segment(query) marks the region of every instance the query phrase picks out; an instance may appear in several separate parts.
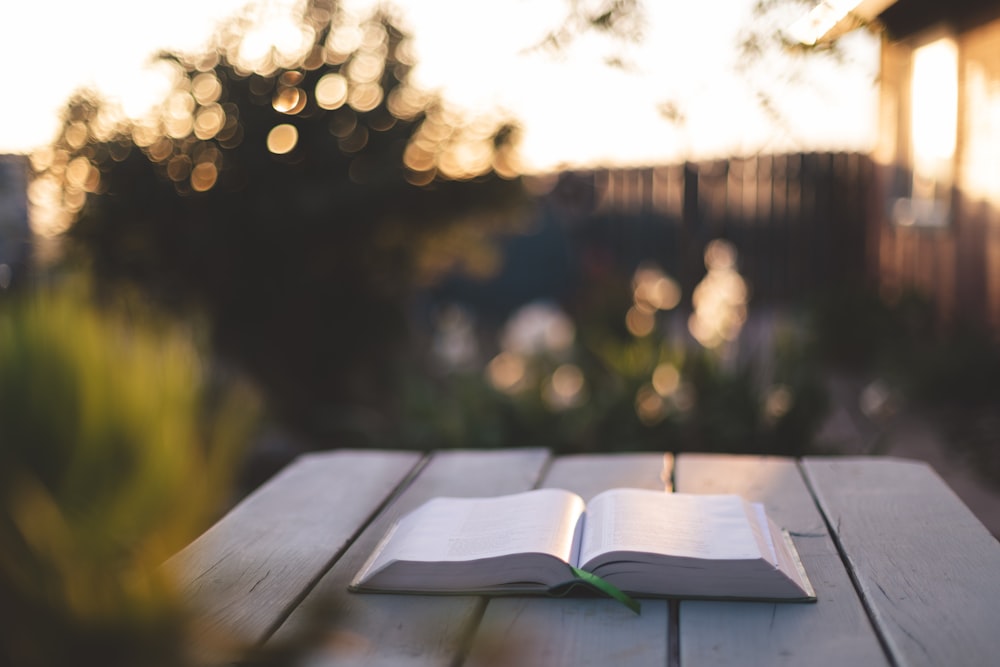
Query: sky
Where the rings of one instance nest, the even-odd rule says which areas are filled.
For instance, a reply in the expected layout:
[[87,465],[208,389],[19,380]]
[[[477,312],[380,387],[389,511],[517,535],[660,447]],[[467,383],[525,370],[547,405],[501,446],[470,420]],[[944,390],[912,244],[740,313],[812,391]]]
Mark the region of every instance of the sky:
[[[519,120],[523,128],[522,159],[527,171],[544,171],[569,166],[640,165],[784,150],[870,150],[874,143],[877,42],[863,34],[850,39],[848,65],[795,68],[788,59],[768,60],[743,69],[735,48],[740,30],[751,25],[752,0],[645,0],[646,19],[641,40],[619,43],[585,34],[557,53],[534,48],[564,17],[569,0],[394,0],[404,27],[413,35],[417,61],[414,80],[425,89],[438,91],[453,104],[475,113],[499,109]],[[150,55],[163,50],[196,51],[208,41],[219,21],[246,5],[248,0],[48,0],[44,2],[5,2],[0,5],[0,62],[6,63],[4,104],[0,108],[0,153],[28,152],[49,142],[59,127],[59,113],[74,89],[88,86],[121,103],[130,114],[139,115],[164,97],[168,83],[150,64]],[[257,0],[259,11],[276,30],[288,23],[290,0]],[[762,84],[773,96],[783,121],[770,119],[755,94]],[[365,11],[371,0],[343,0],[348,10]],[[779,83],[794,74],[801,79],[796,85]],[[666,106],[674,110],[672,121],[661,112]],[[615,57],[625,66],[606,64]]]

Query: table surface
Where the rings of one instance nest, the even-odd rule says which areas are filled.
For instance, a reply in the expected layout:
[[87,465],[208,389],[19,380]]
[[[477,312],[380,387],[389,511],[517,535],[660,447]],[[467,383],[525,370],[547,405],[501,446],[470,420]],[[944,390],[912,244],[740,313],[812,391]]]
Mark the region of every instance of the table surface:
[[[202,616],[197,641],[205,659],[224,661],[227,645],[257,645],[266,653],[309,637],[319,647],[308,664],[451,665],[824,665],[988,665],[1000,662],[1000,545],[928,465],[900,459],[819,457],[799,459],[735,455],[632,453],[558,456],[540,449],[421,452],[338,451],[304,455],[250,495],[209,530],[167,563]],[[695,493],[737,493],[764,504],[773,520],[790,532],[816,592],[816,604],[744,602],[643,600],[640,616],[608,598],[582,598],[368,595],[348,593],[347,585],[394,519],[434,496],[499,496],[538,487],[567,488],[587,498],[607,488],[633,487]]]

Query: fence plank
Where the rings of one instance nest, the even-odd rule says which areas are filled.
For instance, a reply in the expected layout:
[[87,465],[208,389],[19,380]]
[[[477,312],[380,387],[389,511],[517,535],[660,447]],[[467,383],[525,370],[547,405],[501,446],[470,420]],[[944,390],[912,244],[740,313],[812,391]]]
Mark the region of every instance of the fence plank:
[[[668,271],[680,278],[684,292],[689,294],[705,272],[700,256],[707,241],[724,236],[735,244],[741,256],[741,271],[752,286],[756,303],[781,302],[808,297],[818,290],[833,289],[864,275],[871,246],[878,247],[879,241],[868,232],[876,209],[872,207],[872,160],[864,155],[843,153],[813,153],[736,158],[640,169],[597,170],[588,174],[598,195],[592,212],[627,264],[644,259],[660,261]],[[901,274],[912,275],[907,268]]]

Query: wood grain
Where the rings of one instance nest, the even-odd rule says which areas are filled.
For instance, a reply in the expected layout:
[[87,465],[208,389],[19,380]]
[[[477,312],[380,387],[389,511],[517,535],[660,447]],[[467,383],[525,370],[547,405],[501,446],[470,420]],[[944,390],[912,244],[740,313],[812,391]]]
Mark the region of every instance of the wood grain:
[[764,503],[770,517],[779,525],[789,530],[818,597],[817,603],[784,603],[681,601],[679,625],[680,665],[850,665],[887,665],[887,660],[840,556],[794,460],[770,457],[680,454],[675,465],[675,481],[677,492],[700,493],[736,493],[752,501]]
[[[668,602],[661,600],[642,600],[642,613],[638,617],[616,601],[604,599],[552,599],[532,597],[490,599],[466,663],[470,667],[486,667],[490,665],[589,665],[600,666],[622,664],[667,665],[669,651]],[[561,457],[554,462],[543,481],[542,487],[569,489],[587,499],[608,488],[630,487],[663,490],[671,477],[672,457],[659,454],[622,454]]]
[[461,653],[465,640],[481,616],[485,600],[471,596],[432,596],[348,593],[346,588],[385,532],[398,517],[436,496],[491,496],[518,492],[535,487],[549,459],[548,451],[539,449],[513,450],[445,451],[435,454],[407,488],[354,542],[267,644],[274,646],[293,641],[301,634],[313,632],[318,624],[323,632],[322,650],[310,657],[309,665],[450,665]]
[[210,644],[250,645],[262,641],[337,556],[423,457],[417,453],[340,451],[302,456],[241,502],[219,522],[164,565],[176,577],[186,598],[199,610],[201,636],[196,643],[204,647]]
[[578,494],[587,502],[597,493],[614,488],[638,488],[658,490],[670,490],[673,467],[673,458],[671,454],[649,453],[621,453],[617,454],[575,455],[563,456],[556,459],[546,474],[541,486],[547,488],[563,488]]
[[898,665],[973,665],[998,664],[1000,653],[1000,544],[927,464],[912,461],[863,458],[809,458],[802,463],[818,501],[837,537],[877,626]]

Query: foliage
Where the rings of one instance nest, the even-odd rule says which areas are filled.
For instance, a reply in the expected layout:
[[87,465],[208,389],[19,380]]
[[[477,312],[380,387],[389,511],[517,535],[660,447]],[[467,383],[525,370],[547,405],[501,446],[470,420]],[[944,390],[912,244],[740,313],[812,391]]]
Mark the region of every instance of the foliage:
[[110,104],[85,94],[69,102],[61,134],[48,154],[36,159],[40,183],[52,183],[64,205],[77,212],[63,223],[73,246],[102,281],[131,282],[161,303],[205,312],[221,353],[247,367],[267,391],[271,405],[285,422],[319,437],[331,435],[344,405],[377,410],[392,391],[393,370],[407,335],[406,304],[413,290],[449,270],[489,256],[490,235],[511,229],[524,200],[513,160],[516,127],[496,119],[463,119],[408,83],[412,60],[408,38],[385,13],[358,21],[340,11],[336,3],[313,1],[306,5],[299,29],[306,47],[288,54],[275,50],[249,61],[246,46],[254,27],[248,19],[236,19],[220,31],[218,45],[204,54],[164,54],[177,79],[175,87],[156,117],[132,123],[119,120]]
[[812,43],[805,43],[796,32],[797,26],[804,21],[811,10],[831,9],[811,0],[757,0],[753,5],[751,22],[741,31],[737,47],[739,70],[753,91],[761,109],[776,127],[787,127],[793,118],[780,101],[791,89],[822,94],[823,88],[817,85],[815,70],[803,66],[810,64],[827,63],[841,69],[861,65],[853,61],[844,42],[862,29],[875,33],[879,27],[867,23],[852,11],[845,18],[845,29]]
[[943,322],[931,299],[917,291],[906,291],[888,300],[866,290],[847,288],[817,302],[811,317],[813,348],[811,353],[820,363],[873,381],[861,395],[861,409],[870,418],[884,418],[898,411],[918,411],[941,429],[954,454],[967,458],[985,482],[995,485],[1000,484],[1000,452],[997,447],[1000,424],[996,416],[1000,398],[1000,385],[995,381],[1000,373],[1000,349],[995,338],[981,325],[975,326],[961,320]]
[[[478,340],[500,339],[499,350],[486,343],[477,358],[430,372],[420,367],[409,374],[408,390],[402,398],[400,432],[383,431],[373,437],[418,448],[461,447],[540,446],[564,452],[622,450],[686,450],[799,454],[807,451],[826,413],[828,401],[819,364],[799,322],[777,323],[772,345],[751,354],[737,340],[711,349],[700,344],[684,330],[688,316],[676,311],[659,313],[654,330],[637,336],[624,327],[627,290],[583,290],[591,298],[574,306],[571,317],[554,304],[531,304],[514,314],[501,331],[472,335]],[[528,334],[511,335],[520,326]],[[416,360],[433,355],[414,354]]]
[[941,321],[931,300],[919,292],[905,291],[893,299],[884,299],[866,290],[846,289],[818,301],[811,318],[817,358],[829,364],[882,377],[910,401],[964,404],[994,404],[1000,396],[995,379],[1000,371],[1000,350],[987,332],[960,320],[947,324]]
[[[498,120],[467,122],[409,83],[412,60],[408,38],[385,13],[357,22],[332,2],[311,1],[305,5],[300,27],[304,48],[291,54],[277,51],[248,60],[246,45],[255,26],[247,17],[224,25],[214,48],[198,55],[165,54],[162,61],[174,69],[176,86],[155,118],[125,123],[106,101],[82,94],[68,104],[62,132],[47,155],[37,156],[38,183],[51,185],[73,217],[55,221],[54,230],[64,228],[74,250],[103,282],[137,284],[144,294],[184,312],[204,311],[218,352],[248,369],[263,387],[274,413],[283,423],[325,445],[553,444],[559,448],[642,447],[685,441],[687,446],[760,449],[783,429],[761,415],[771,387],[760,384],[758,367],[728,367],[690,341],[636,340],[600,329],[579,339],[572,365],[585,378],[589,402],[553,410],[542,396],[543,384],[518,397],[494,390],[476,370],[442,376],[419,360],[425,351],[410,335],[413,291],[456,269],[490,272],[499,262],[491,241],[500,232],[516,229],[529,203],[515,174],[516,127]],[[693,411],[679,410],[651,425],[636,417],[636,401],[657,364],[675,356],[697,397]],[[632,40],[641,29],[641,2],[572,1],[566,37],[590,30]],[[616,309],[575,309],[573,314],[582,333],[622,315]],[[534,359],[537,383],[546,382],[566,361]],[[807,432],[819,409],[807,409],[797,432]],[[638,356],[654,365],[632,369]],[[602,286],[586,285],[588,296]]]
[[[415,373],[407,397],[403,433],[392,435],[392,442],[418,448],[527,446],[548,447],[561,452],[600,451],[702,451],[799,455],[807,451],[827,408],[827,398],[818,374],[801,365],[797,350],[775,352],[790,364],[781,364],[783,380],[762,388],[759,379],[759,365],[752,362],[730,369],[711,352],[698,348],[682,351],[667,345],[618,343],[615,350],[604,350],[609,357],[579,364],[589,394],[583,403],[555,408],[546,394],[546,383],[561,365],[543,357],[531,361],[537,381],[512,396],[498,391],[479,373],[465,371],[431,382]],[[641,400],[661,402],[653,396],[648,384],[659,359],[681,358],[679,374],[685,381],[682,391],[662,401],[663,410],[647,416],[641,412]],[[645,357],[645,363],[635,364],[633,356]],[[579,349],[578,354],[587,358],[587,350]]]
[[[641,40],[645,24],[645,8],[642,0],[566,0],[566,12],[563,22],[559,27],[548,31],[536,48],[543,49],[554,54],[559,54],[568,50],[577,39],[588,34],[595,34],[610,37],[613,43],[633,43]],[[613,52],[604,57],[604,63],[614,67],[624,67],[628,64],[621,54]]]
[[143,317],[147,309],[119,304],[95,308],[85,289],[72,287],[47,288],[3,303],[0,313],[0,663],[24,665],[72,664],[84,656],[109,665],[162,665],[179,664],[183,626],[180,606],[159,565],[169,555],[204,529],[226,499],[233,471],[253,423],[256,400],[248,388],[213,381],[188,332],[154,326]]

